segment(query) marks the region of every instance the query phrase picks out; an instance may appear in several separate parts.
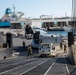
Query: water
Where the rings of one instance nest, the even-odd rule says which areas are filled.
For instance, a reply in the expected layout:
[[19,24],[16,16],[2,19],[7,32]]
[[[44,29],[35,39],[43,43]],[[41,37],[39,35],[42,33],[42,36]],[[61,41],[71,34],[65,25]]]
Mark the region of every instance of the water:
[[63,36],[67,36],[68,35],[68,31],[49,31],[48,34],[58,34]]
[[58,34],[63,36],[67,36],[69,31],[70,30],[62,31],[50,31],[46,32],[46,31],[42,29],[34,28],[34,31],[39,31],[41,35],[45,35],[52,34],[50,35],[54,34]]

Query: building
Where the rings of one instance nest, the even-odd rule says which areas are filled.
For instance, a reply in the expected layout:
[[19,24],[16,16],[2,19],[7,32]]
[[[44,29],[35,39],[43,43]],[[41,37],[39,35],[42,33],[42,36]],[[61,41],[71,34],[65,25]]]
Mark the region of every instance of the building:
[[71,18],[55,18],[53,19],[27,19],[15,21],[10,21],[11,25],[10,27],[12,28],[10,29],[14,28],[12,29],[16,28],[19,29],[17,28],[22,28],[22,25],[20,24],[24,23],[25,27],[27,24],[30,25],[32,27],[44,28],[56,26],[62,26],[60,27],[68,25],[72,25],[72,23]]

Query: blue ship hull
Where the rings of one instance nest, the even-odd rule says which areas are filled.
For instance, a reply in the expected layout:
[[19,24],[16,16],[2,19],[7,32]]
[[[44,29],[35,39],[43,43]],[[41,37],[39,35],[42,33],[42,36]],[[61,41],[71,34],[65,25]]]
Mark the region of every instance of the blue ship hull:
[[0,28],[9,28],[10,26],[10,22],[0,22]]

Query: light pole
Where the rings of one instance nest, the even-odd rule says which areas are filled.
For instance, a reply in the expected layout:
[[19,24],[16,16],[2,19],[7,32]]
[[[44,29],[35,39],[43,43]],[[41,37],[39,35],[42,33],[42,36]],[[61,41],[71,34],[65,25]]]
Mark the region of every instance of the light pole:
[[72,22],[72,31],[75,36],[76,23],[75,24],[76,18],[76,0],[72,0],[72,15],[71,13],[72,18],[71,16]]

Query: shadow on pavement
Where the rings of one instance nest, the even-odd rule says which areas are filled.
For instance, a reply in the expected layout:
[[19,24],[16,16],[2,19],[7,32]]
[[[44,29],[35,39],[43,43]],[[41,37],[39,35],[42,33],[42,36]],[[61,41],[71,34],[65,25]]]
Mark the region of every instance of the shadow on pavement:
[[58,63],[65,64],[72,65],[72,64],[69,59],[70,58],[65,57],[67,58],[57,58],[59,59],[55,62]]
[[[16,46],[14,47],[13,48],[13,52],[16,54],[14,55],[21,56],[27,56],[27,46],[23,47],[24,46]],[[39,55],[38,54],[38,49],[33,49],[32,51],[33,55]],[[35,56],[35,57],[36,57],[37,56]]]
[[13,46],[13,51],[18,52],[22,52],[26,51],[27,47],[26,45],[25,48],[22,46],[15,46],[14,48]]

